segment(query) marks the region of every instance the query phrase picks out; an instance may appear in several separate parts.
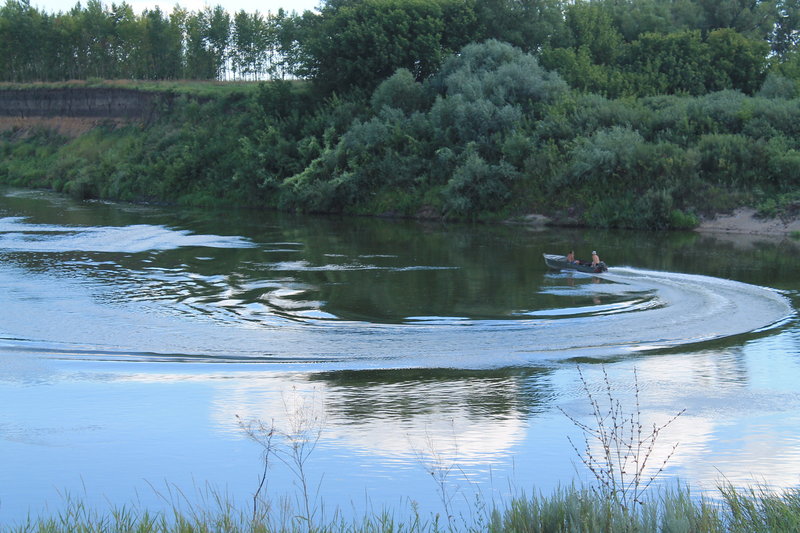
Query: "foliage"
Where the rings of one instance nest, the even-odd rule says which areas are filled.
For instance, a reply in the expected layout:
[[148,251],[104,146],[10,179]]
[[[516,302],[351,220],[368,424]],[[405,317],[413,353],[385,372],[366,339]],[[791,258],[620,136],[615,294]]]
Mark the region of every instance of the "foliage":
[[[725,9],[739,9],[741,17],[730,17],[707,2],[638,0],[585,2],[477,0],[473,2],[400,0],[339,0],[326,2],[318,12],[261,16],[238,12],[232,17],[220,8],[137,15],[116,5],[109,9],[96,2],[53,17],[106,28],[110,40],[67,52],[83,74],[120,74],[154,78],[187,75],[203,78],[277,76],[290,71],[314,76],[312,82],[276,80],[261,84],[184,83],[159,81],[91,82],[84,86],[122,86],[176,95],[146,127],[109,125],[76,139],[32,136],[26,128],[1,140],[0,180],[7,183],[47,186],[79,196],[198,204],[234,204],[299,211],[486,219],[541,211],[558,221],[598,226],[660,229],[693,227],[705,215],[747,204],[784,217],[783,198],[797,187],[800,168],[800,103],[796,98],[800,56],[789,48],[765,60],[776,36],[763,30],[760,20],[781,20],[782,39],[791,39],[795,10],[783,2],[776,16],[766,4],[756,8],[731,0]],[[54,71],[41,65],[2,36],[16,35],[7,20],[33,31],[49,17],[19,0],[8,0],[0,13],[0,46],[11,54],[0,58],[10,80]],[[513,41],[532,39],[518,48],[494,38],[465,45],[477,35],[494,35]],[[114,35],[116,31],[151,47],[142,48]]]
[[457,0],[327,0],[315,12],[229,13],[219,6],[190,11],[177,5],[168,14],[155,7],[136,14],[128,3],[107,5],[93,0],[65,12],[48,13],[31,6],[27,0],[7,0],[0,10],[0,80],[20,81],[104,78],[129,79],[282,79],[289,75],[311,78],[323,94],[369,92],[400,68],[405,68],[420,82],[433,75],[446,57],[466,45],[492,39],[510,43],[525,52],[538,55],[546,68],[557,71],[575,88],[612,97],[683,92],[701,94],[724,89],[738,89],[750,95],[759,89],[769,68],[796,82],[799,78],[797,43],[800,27],[800,7],[796,0],[710,2],[706,0],[604,0],[568,2],[561,0]]
[[315,79],[325,92],[345,92],[360,88],[371,91],[383,80],[400,68],[406,68],[419,82],[437,71],[444,56],[467,43],[470,38],[468,27],[474,24],[475,16],[469,4],[452,0],[365,0],[355,1],[329,2],[318,15],[307,14],[303,21],[304,34],[303,43],[304,53],[299,72]]
[[477,27],[473,37],[467,41],[480,42],[490,39],[502,40],[529,53],[537,53],[553,40],[559,38],[565,31],[563,16],[564,0],[530,0],[521,2],[510,0],[475,0],[475,11],[477,18]]
[[766,98],[782,98],[789,99],[796,98],[800,93],[797,82],[774,72],[771,72],[767,74],[763,84],[757,95]]
[[703,44],[700,31],[684,31],[667,34],[649,33],[643,34],[626,49],[627,64],[635,74],[636,93],[664,94],[683,93],[697,95],[707,92],[706,84],[708,72],[714,70],[710,50]]
[[775,198],[771,197],[760,202],[757,207],[758,215],[765,218],[775,218],[777,217],[790,220],[796,218],[800,213],[800,192],[796,191],[783,194]]
[[710,73],[713,77],[707,81],[706,90],[711,91],[730,89],[736,89],[748,94],[753,94],[762,86],[766,73],[766,57],[770,48],[766,42],[747,38],[743,35],[729,28],[710,31],[706,41],[709,49],[712,68]]
[[511,193],[508,184],[518,178],[519,173],[509,164],[502,162],[496,166],[488,163],[473,149],[466,153],[463,161],[455,170],[442,191],[445,200],[444,205],[447,214],[454,214],[462,216],[469,216],[484,211],[497,211],[506,203]]
[[375,112],[379,112],[385,107],[400,109],[407,113],[415,111],[424,111],[431,103],[428,93],[421,84],[416,82],[412,73],[404,68],[400,68],[391,76],[382,82],[374,91],[371,98],[371,104]]
[[220,6],[190,12],[176,4],[171,13],[163,13],[159,7],[144,10],[137,15],[128,3],[105,5],[99,0],[90,0],[83,6],[79,3],[67,12],[45,13],[34,7],[26,0],[7,0],[0,10],[0,81],[53,81],[96,78],[125,79],[260,79],[284,75],[292,67],[286,63],[292,52],[286,34],[285,14],[269,15],[238,13],[233,17]]
[[[488,41],[480,45],[467,45],[458,56],[452,56],[427,84],[416,82],[408,71],[401,69],[375,89],[371,100],[374,116],[368,120],[355,120],[334,144],[325,148],[303,171],[288,179],[281,185],[281,206],[309,211],[374,212],[385,197],[380,191],[403,191],[407,208],[400,213],[407,215],[431,201],[448,216],[470,218],[481,212],[502,209],[511,192],[510,185],[520,177],[520,171],[503,159],[501,143],[528,114],[535,115],[567,92],[567,87],[558,76],[543,70],[533,57],[503,43]],[[430,196],[431,189],[441,190],[439,199]]]
[[467,45],[456,55],[451,56],[442,67],[433,81],[434,86],[447,96],[463,95],[467,101],[488,100],[495,106],[501,106],[506,104],[523,106],[523,111],[533,111],[537,102],[552,102],[567,92],[567,86],[559,76],[542,68],[535,57],[509,45],[495,40],[489,40],[484,43]]

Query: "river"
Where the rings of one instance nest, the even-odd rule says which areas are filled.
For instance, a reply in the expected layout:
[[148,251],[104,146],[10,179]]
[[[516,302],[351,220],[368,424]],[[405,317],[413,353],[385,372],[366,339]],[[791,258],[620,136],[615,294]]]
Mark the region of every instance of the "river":
[[[279,460],[272,461],[262,493],[273,501],[298,498],[303,479],[313,488],[310,500],[317,516],[360,516],[366,509],[449,514],[466,523],[486,506],[507,500],[512,494],[593,480],[567,439],[580,443],[581,432],[566,414],[591,424],[588,394],[604,395],[606,374],[614,397],[632,410],[638,395],[644,425],[662,424],[685,409],[661,434],[650,462],[652,472],[668,457],[660,482],[683,481],[702,493],[724,480],[737,484],[767,483],[777,489],[797,486],[800,479],[800,329],[796,313],[800,296],[799,242],[777,237],[532,228],[512,225],[465,225],[358,218],[314,217],[246,211],[216,212],[76,201],[48,192],[0,189],[0,455],[0,524],[15,524],[34,514],[57,512],[72,498],[94,508],[134,505],[160,510],[176,506],[210,506],[220,493],[245,508],[260,484],[262,449],[242,429],[258,422],[296,439],[275,438],[276,450],[312,436],[302,478]],[[612,268],[599,276],[547,270],[542,253],[564,253],[571,248],[584,258],[595,248]]]

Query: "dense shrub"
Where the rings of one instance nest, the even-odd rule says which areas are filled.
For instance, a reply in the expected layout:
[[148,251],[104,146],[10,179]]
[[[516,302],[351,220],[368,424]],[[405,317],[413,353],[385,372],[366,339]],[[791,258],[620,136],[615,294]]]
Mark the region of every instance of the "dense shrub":
[[377,113],[384,107],[400,109],[407,113],[425,110],[430,104],[430,98],[422,84],[416,81],[410,71],[406,69],[398,69],[395,73],[380,84],[373,93],[371,99],[372,108]]
[[444,204],[448,215],[471,216],[473,217],[482,212],[494,212],[502,209],[510,195],[509,183],[518,178],[519,174],[514,168],[504,162],[494,165],[487,163],[476,151],[470,150],[466,153],[463,161],[455,170],[443,190]]

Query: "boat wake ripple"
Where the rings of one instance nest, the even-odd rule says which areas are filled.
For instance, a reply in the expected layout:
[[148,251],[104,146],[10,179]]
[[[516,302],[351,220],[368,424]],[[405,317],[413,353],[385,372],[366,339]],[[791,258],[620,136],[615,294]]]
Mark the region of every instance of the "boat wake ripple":
[[[476,320],[461,317],[417,316],[392,324],[363,321],[331,320],[328,316],[269,320],[215,319],[202,312],[173,313],[169,304],[150,301],[105,302],[96,298],[86,298],[76,307],[82,289],[78,283],[59,281],[57,292],[48,284],[0,269],[0,282],[14,300],[17,311],[0,322],[0,353],[37,354],[55,358],[123,361],[178,362],[257,363],[300,369],[435,367],[478,368],[537,364],[580,357],[610,357],[659,348],[670,348],[743,334],[773,327],[795,314],[789,300],[776,290],[718,278],[617,267],[598,277],[603,283],[582,283],[577,290],[596,296],[596,304],[587,308],[564,308],[521,312],[509,319]],[[569,287],[554,286],[546,290],[554,294]],[[602,303],[610,295],[612,303]]]

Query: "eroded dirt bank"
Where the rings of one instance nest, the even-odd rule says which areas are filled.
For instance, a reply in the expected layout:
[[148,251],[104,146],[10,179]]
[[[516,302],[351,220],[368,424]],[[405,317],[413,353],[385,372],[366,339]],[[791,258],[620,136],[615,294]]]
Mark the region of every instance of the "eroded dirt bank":
[[119,124],[133,122],[149,123],[171,106],[173,96],[168,93],[160,93],[120,88],[65,87],[59,88],[0,89],[0,131],[14,130],[24,137],[30,132],[39,129],[50,130],[67,137],[77,137],[102,124]]
[[78,88],[51,88],[7,89],[0,91],[0,116],[18,118],[47,117],[94,118],[110,118],[134,120],[151,120],[157,112],[160,106],[169,103],[170,98],[166,94],[119,88],[97,88],[82,87]]

